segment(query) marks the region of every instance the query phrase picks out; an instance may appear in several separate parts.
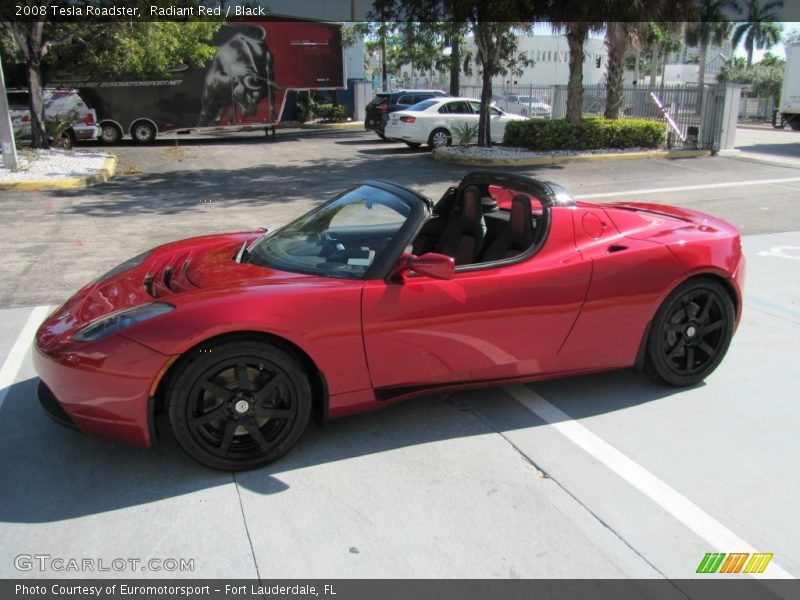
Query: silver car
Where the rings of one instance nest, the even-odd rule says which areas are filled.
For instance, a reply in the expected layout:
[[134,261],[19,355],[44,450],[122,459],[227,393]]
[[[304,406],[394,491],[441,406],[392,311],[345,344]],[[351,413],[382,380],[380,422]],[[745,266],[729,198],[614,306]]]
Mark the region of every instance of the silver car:
[[[97,139],[100,134],[96,112],[86,104],[79,94],[74,89],[44,89],[44,101],[45,119],[70,120],[72,124],[64,134],[70,142],[93,140]],[[28,90],[22,89],[12,89],[7,92],[8,101],[14,134],[19,139],[23,140],[30,139],[31,133],[30,95]]]
[[550,104],[535,96],[527,96],[511,94],[500,97],[498,104],[506,111],[530,117],[550,117],[552,112],[552,108]]

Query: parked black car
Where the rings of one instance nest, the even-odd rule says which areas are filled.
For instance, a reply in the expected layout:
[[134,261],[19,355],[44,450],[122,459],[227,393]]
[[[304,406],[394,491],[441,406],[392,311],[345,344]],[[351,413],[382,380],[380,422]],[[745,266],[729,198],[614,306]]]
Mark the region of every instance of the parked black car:
[[383,92],[376,95],[366,108],[366,117],[364,125],[366,129],[375,131],[380,138],[384,139],[384,129],[389,113],[403,110],[416,103],[435,97],[447,96],[450,94],[437,90],[401,90],[392,92]]

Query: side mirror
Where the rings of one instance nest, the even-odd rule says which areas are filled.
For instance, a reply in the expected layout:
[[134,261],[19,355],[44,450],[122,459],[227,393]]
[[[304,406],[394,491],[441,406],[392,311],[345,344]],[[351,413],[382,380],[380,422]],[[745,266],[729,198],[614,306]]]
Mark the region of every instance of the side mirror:
[[452,257],[441,254],[429,252],[420,256],[413,256],[408,259],[407,266],[408,270],[419,274],[438,279],[443,279],[448,280],[453,278],[455,273],[455,262]]

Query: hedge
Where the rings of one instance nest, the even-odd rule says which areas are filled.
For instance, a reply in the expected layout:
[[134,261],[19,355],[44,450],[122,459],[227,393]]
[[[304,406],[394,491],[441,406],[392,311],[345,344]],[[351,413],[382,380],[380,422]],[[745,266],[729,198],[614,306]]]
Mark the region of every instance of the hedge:
[[563,119],[542,120],[536,119],[509,122],[506,126],[503,143],[508,146],[521,147],[536,151],[563,150],[585,150],[605,148],[628,148],[635,147],[654,148],[663,144],[666,138],[666,123],[643,119],[632,119],[622,118],[614,120],[608,120],[601,117],[589,117],[584,119],[580,125],[575,125]]
[[344,105],[336,105],[329,103],[325,103],[316,105],[316,116],[326,121],[341,122],[345,120],[347,115],[346,108]]

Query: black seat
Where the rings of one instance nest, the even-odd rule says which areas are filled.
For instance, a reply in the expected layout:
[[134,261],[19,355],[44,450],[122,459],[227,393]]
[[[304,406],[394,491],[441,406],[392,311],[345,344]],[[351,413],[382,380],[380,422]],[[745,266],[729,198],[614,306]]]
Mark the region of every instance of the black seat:
[[462,202],[456,204],[448,216],[441,238],[435,247],[435,252],[447,255],[454,258],[456,265],[474,263],[480,251],[485,236],[486,228],[483,216],[481,194],[477,187],[469,186],[464,189]]
[[504,229],[486,250],[483,256],[483,261],[494,261],[513,257],[525,251],[533,245],[535,236],[530,198],[525,195],[515,195],[512,201],[510,218]]

